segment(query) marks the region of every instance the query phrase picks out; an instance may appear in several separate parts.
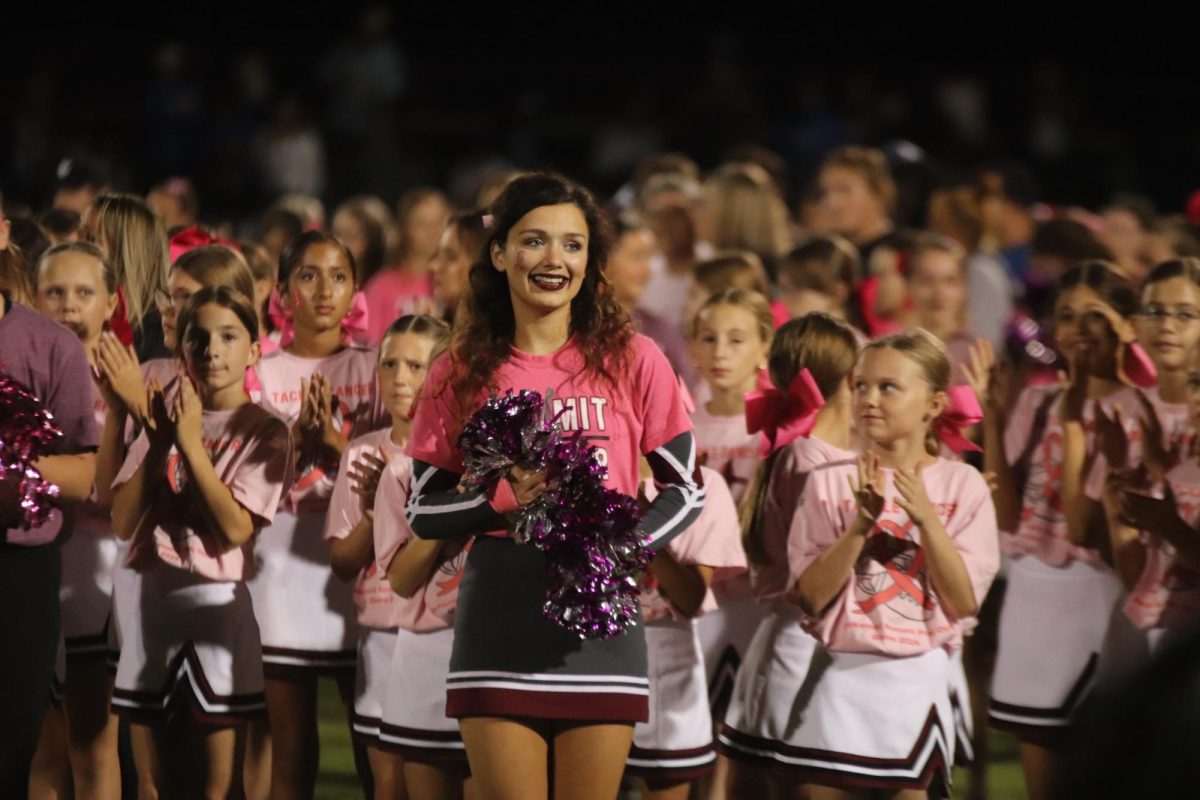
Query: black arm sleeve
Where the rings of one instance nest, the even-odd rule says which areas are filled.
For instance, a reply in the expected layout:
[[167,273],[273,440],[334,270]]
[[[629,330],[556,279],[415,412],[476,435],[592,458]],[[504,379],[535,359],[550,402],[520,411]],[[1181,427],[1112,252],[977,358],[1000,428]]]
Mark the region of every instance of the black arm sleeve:
[[479,490],[460,493],[457,488],[461,476],[414,459],[411,493],[405,512],[407,521],[417,536],[424,539],[453,539],[510,527],[506,519],[492,508],[484,491]]
[[650,549],[658,550],[696,521],[704,505],[705,493],[696,462],[695,441],[690,431],[676,437],[646,456],[659,492],[644,516],[643,531],[650,537]]

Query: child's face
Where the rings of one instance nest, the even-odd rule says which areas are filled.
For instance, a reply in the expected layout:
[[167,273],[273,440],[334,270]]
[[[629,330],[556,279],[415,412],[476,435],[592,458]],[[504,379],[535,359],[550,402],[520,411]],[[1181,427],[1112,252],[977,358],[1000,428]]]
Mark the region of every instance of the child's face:
[[960,264],[952,254],[936,251],[926,251],[914,264],[908,283],[908,288],[921,326],[940,333],[955,330],[961,323],[966,294],[966,285]]
[[258,361],[259,347],[234,311],[214,303],[208,303],[198,309],[184,335],[183,355],[186,368],[202,399],[210,399],[224,393],[243,392],[246,369]]
[[864,177],[855,170],[842,167],[833,166],[822,170],[819,180],[823,209],[827,222],[835,232],[853,238],[883,214],[881,202],[871,191]]
[[907,355],[891,348],[866,350],[854,375],[853,392],[854,411],[859,433],[873,442],[885,445],[918,434],[923,438],[933,420],[944,410],[946,394],[932,391],[919,364]]
[[746,309],[734,305],[718,304],[704,309],[698,316],[692,348],[700,373],[712,388],[721,390],[738,389],[749,391],[753,388],[757,373],[766,363],[769,345],[762,337],[754,315]]
[[179,313],[191,295],[203,288],[202,284],[182,270],[173,268],[168,275],[167,288],[167,296],[159,305],[164,337],[164,343],[169,350],[174,351],[177,347],[177,325]]
[[589,232],[586,218],[577,206],[568,203],[538,207],[530,211],[512,226],[503,247],[494,243],[492,247],[493,266],[506,274],[514,311],[542,315],[567,310],[580,290],[587,269]]
[[407,419],[413,403],[425,380],[434,342],[428,335],[408,332],[390,335],[381,343],[378,367],[379,390],[384,404],[394,421]]
[[1143,291],[1141,313],[1133,320],[1139,341],[1160,371],[1175,371],[1185,368],[1189,356],[1200,339],[1200,287],[1185,277],[1176,277],[1146,285]]
[[459,239],[456,226],[448,225],[443,233],[436,253],[430,264],[432,275],[434,299],[445,309],[455,308],[467,290],[470,268],[477,253],[469,253],[464,250]]
[[656,241],[653,233],[648,229],[636,229],[626,233],[621,237],[609,259],[606,269],[607,275],[614,288],[616,298],[623,306],[630,307],[636,306],[642,295],[651,276],[651,261],[656,251]]
[[38,310],[45,316],[70,328],[85,345],[95,344],[103,330],[104,323],[112,314],[117,302],[117,296],[108,292],[103,276],[103,267],[97,260],[82,253],[69,252],[57,255],[45,262],[39,274],[36,299]]
[[1092,375],[1101,377],[1115,374],[1118,339],[1109,316],[1115,313],[1097,292],[1085,286],[1075,286],[1060,293],[1054,307],[1054,335],[1057,348],[1069,359],[1076,359]]
[[339,327],[350,308],[355,290],[355,278],[349,262],[340,248],[332,244],[318,243],[306,249],[302,262],[289,273],[287,291],[282,299],[284,304],[292,313],[297,332],[321,333]]

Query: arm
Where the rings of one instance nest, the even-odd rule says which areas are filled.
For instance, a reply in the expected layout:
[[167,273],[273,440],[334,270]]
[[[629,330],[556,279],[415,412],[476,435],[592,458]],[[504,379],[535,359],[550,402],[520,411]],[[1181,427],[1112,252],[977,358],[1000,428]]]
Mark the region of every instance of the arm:
[[944,527],[927,495],[923,481],[918,470],[896,470],[895,481],[899,495],[897,502],[918,528],[925,553],[929,576],[939,601],[952,619],[961,619],[974,616],[978,611],[978,603],[965,561]]
[[115,536],[124,541],[130,540],[144,522],[154,497],[163,489],[166,462],[169,451],[169,443],[152,441],[143,460],[131,478],[119,487],[113,496],[112,513],[112,523]]
[[1125,483],[1117,473],[1109,476],[1104,489],[1103,506],[1107,522],[1113,561],[1113,565],[1125,588],[1129,591],[1135,586],[1144,570],[1147,556],[1146,549],[1140,540],[1138,530],[1120,520],[1120,502]]
[[123,409],[119,410],[110,405],[105,417],[99,450],[96,455],[95,474],[96,498],[99,505],[104,508],[110,508],[113,501],[112,485],[123,461],[125,453],[125,441],[124,437],[127,415]]
[[416,536],[423,539],[455,539],[489,531],[507,529],[509,525],[505,517],[493,508],[486,491],[474,490],[459,493],[457,488],[461,475],[413,459],[412,493],[405,509],[406,519]]
[[970,349],[970,364],[964,367],[965,376],[985,409],[983,425],[984,455],[984,469],[995,476],[993,498],[997,513],[998,528],[1003,531],[1015,532],[1020,518],[1021,503],[1014,469],[1009,463],[1005,440],[1007,413],[1004,402],[1008,396],[1007,385],[1012,373],[996,363],[992,342],[980,338]]
[[695,522],[703,508],[705,497],[704,487],[697,482],[696,454],[695,441],[691,432],[687,431],[645,455],[659,492],[643,517],[642,530],[649,538],[649,548],[658,552],[672,539]]
[[60,503],[77,503],[87,499],[90,495],[95,476],[96,460],[96,453],[89,452],[66,455],[43,456],[36,463],[37,469],[41,472],[44,479],[59,487],[60,492],[59,499]]
[[373,559],[373,519],[364,516],[344,538],[330,540],[330,563],[334,574],[343,581],[352,581]]
[[712,579],[713,569],[707,566],[681,564],[666,548],[657,552],[650,564],[650,572],[658,582],[660,590],[677,610],[685,617],[692,618],[699,612]]
[[393,591],[402,598],[411,598],[427,584],[440,560],[444,545],[448,545],[446,541],[414,539],[401,546],[389,563],[387,569],[387,579]]
[[862,551],[874,523],[873,519],[860,510],[851,525],[838,539],[833,546],[816,558],[797,579],[793,588],[793,597],[801,608],[811,616],[819,616],[839,594],[853,573],[853,568]]
[[[353,464],[349,463],[349,452],[342,457],[336,484],[328,513],[327,539],[329,543],[331,567],[339,578],[347,581],[354,580],[374,559],[374,503],[382,471],[386,466],[386,458],[377,457],[364,451]],[[340,535],[348,523],[354,523],[344,536]]]

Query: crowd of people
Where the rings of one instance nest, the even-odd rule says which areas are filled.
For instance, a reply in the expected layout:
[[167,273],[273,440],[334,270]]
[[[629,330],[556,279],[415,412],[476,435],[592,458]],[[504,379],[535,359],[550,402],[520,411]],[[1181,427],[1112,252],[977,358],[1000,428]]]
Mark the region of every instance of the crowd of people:
[[[648,157],[607,202],[556,172],[499,172],[481,184],[470,208],[455,208],[436,187],[345,200],[328,216],[315,196],[288,194],[266,209],[252,234],[203,217],[193,183],[176,176],[135,197],[79,176],[62,180],[48,210],[0,204],[0,369],[45,402],[63,435],[33,466],[59,490],[49,521],[29,526],[21,471],[0,473],[0,718],[0,783],[9,797],[312,797],[318,773],[317,678],[334,676],[351,726],[363,795],[378,798],[750,798],[948,795],[952,766],[969,763],[969,796],[985,797],[989,726],[1016,734],[1028,797],[1053,797],[1080,712],[1189,632],[1200,613],[1200,474],[1192,444],[1200,412],[1200,207],[1160,215],[1144,197],[1119,196],[1097,211],[1043,205],[1018,165],[981,169],[970,182],[934,189],[920,231],[893,222],[903,187],[882,151],[853,145],[828,153],[798,208],[788,208],[769,152],[751,148],[706,173],[680,153]],[[521,465],[482,489],[467,480],[459,438],[465,423],[491,393],[529,389],[546,395],[564,430],[581,432],[611,487],[638,501],[650,566],[639,578],[640,616],[624,634],[581,639],[544,614],[546,555],[512,536],[521,510],[555,487],[555,471]]]

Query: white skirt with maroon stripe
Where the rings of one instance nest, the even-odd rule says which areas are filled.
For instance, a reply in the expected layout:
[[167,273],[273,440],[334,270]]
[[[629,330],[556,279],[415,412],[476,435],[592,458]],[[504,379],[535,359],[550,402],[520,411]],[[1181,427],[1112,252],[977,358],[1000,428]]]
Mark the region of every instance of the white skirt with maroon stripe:
[[949,671],[949,696],[951,710],[953,714],[955,730],[954,751],[954,763],[961,766],[970,765],[974,760],[974,751],[973,747],[974,725],[970,690],[963,664],[963,652],[960,647],[952,653]]
[[381,746],[402,754],[405,759],[421,762],[453,760],[465,762],[466,756],[457,720],[446,716],[446,682],[455,631],[448,629],[418,633],[398,629],[383,699],[383,716],[379,739]]
[[397,637],[397,629],[378,629],[362,627],[360,631],[352,726],[354,733],[372,744],[378,744],[383,713],[383,704]]
[[157,565],[139,573],[137,593],[118,593],[122,626],[121,652],[112,702],[115,712],[136,721],[158,721],[174,701],[185,701],[196,718],[204,724],[222,725],[236,723],[261,713],[265,707],[260,639],[249,594],[244,583],[213,581],[173,567]]
[[748,578],[741,576],[717,584],[718,609],[697,619],[697,628],[705,663],[711,709],[722,714],[729,701],[741,665],[746,656],[754,632],[767,613],[766,608],[758,604],[751,593]]
[[739,761],[759,766],[774,766],[781,745],[787,742],[797,726],[806,701],[805,682],[811,674],[810,667],[815,653],[822,649],[819,642],[800,627],[798,610],[794,615],[779,609],[769,611],[755,631],[738,674],[719,738],[719,748],[726,755]]
[[1074,560],[1062,567],[1052,567],[1031,555],[1010,560],[1008,583],[999,622],[998,653],[992,682],[988,721],[992,727],[1012,732],[1024,739],[1053,745],[1064,732],[1078,709],[1097,684],[1103,652],[1115,617],[1122,592],[1118,577],[1107,567]]
[[108,632],[107,657],[109,669],[114,673],[118,670],[122,639],[122,630],[137,621],[126,618],[137,604],[135,598],[139,591],[140,579],[138,572],[125,564],[130,543],[118,540],[116,561],[113,572],[112,607]]
[[82,523],[77,525],[72,533],[61,546],[62,560],[62,575],[59,594],[67,658],[88,657],[103,657],[107,654],[112,603],[114,572],[119,554],[117,540],[112,534]]
[[629,771],[644,778],[673,783],[696,779],[710,772],[715,761],[705,668],[695,622],[663,619],[646,624],[645,631],[648,658],[649,696],[649,720],[635,724],[632,747],[626,763]]
[[294,514],[279,510],[271,524],[261,531],[255,543],[256,572],[248,583],[262,637],[264,667],[268,674],[295,669],[324,671],[354,669],[357,657],[358,627],[353,599],[353,583],[339,579],[331,570],[328,544],[324,539],[325,512]]
[[796,698],[790,710],[794,717],[785,740],[777,742],[771,757],[774,771],[792,782],[888,790],[923,789],[935,794],[949,791],[954,732],[948,689],[949,654],[941,648],[920,655],[902,658],[862,653],[831,653],[822,647],[814,653],[801,696]]

